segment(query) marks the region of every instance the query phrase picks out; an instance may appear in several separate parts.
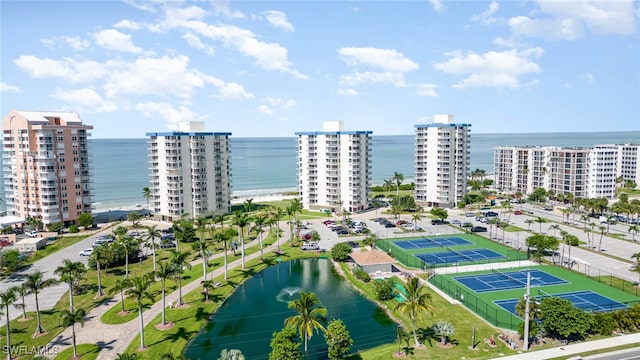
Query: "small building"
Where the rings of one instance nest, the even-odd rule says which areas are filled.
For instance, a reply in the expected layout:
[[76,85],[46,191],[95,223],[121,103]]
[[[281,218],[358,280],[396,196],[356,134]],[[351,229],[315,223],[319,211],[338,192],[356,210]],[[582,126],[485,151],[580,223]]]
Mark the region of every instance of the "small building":
[[373,249],[375,250],[356,252],[352,252],[350,256],[359,267],[364,271],[370,274],[379,273],[390,273],[394,270],[393,264],[397,263],[392,257],[384,252]]
[[15,248],[22,253],[27,253],[34,252],[39,249],[45,247],[48,237],[37,237],[35,238],[26,238],[19,241],[14,244]]

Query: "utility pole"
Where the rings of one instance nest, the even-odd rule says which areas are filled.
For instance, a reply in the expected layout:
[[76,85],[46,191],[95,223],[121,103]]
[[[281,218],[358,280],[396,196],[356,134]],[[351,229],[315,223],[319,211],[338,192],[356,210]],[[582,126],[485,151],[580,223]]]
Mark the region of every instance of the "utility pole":
[[529,323],[530,311],[529,307],[530,303],[530,272],[527,272],[527,277],[525,297],[525,308],[524,331],[524,335],[523,350],[528,350],[529,344]]

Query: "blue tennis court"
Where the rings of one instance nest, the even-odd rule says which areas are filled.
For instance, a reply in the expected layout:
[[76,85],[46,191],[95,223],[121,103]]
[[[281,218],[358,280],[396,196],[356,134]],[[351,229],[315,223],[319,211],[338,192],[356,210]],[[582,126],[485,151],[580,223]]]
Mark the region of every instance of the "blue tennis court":
[[[557,294],[549,294],[551,296],[569,300],[576,307],[586,311],[597,312],[607,312],[627,308],[626,305],[599,294],[592,291],[581,291],[577,292],[573,292]],[[494,301],[494,303],[512,313],[517,315],[515,309],[519,299],[511,299],[505,300]],[[539,296],[535,298],[538,302],[543,296]]]
[[567,281],[540,270],[521,269],[517,271],[510,271],[504,272],[495,270],[490,273],[475,275],[454,277],[454,279],[476,292],[481,293],[481,292],[505,290],[510,289],[525,288],[527,280],[527,273],[530,273],[530,283],[531,287],[549,285],[566,284]]
[[446,237],[430,238],[425,237],[421,238],[414,238],[406,240],[394,241],[395,244],[401,248],[406,250],[417,249],[440,247],[453,246],[468,245],[472,244],[471,242],[459,237]]
[[502,259],[507,258],[503,255],[488,249],[471,249],[459,250],[459,251],[447,248],[447,251],[445,251],[430,253],[414,254],[414,255],[427,263],[432,264],[458,263],[462,263],[481,260],[496,259]]

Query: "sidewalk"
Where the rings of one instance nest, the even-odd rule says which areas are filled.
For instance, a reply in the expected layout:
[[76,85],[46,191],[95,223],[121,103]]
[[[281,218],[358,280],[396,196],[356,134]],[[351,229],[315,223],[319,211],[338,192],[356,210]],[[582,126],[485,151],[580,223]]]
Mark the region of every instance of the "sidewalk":
[[[124,353],[126,349],[133,339],[139,332],[139,317],[122,324],[103,324],[100,317],[119,301],[119,297],[115,296],[92,309],[86,316],[84,327],[76,329],[76,344],[98,344],[102,349],[96,360],[111,360],[116,358],[118,353]],[[56,348],[59,352],[71,347],[72,339],[71,328],[67,328],[47,345],[50,348]],[[160,300],[143,312],[145,327],[162,311],[162,301]],[[283,222],[285,228],[280,239],[276,243],[264,248],[265,252],[275,251],[277,243],[281,244],[288,241],[289,231],[287,224]],[[201,276],[182,287],[183,296],[200,287]],[[211,279],[224,274],[224,267],[222,266],[208,273],[207,277]],[[177,301],[178,297],[178,290],[166,295],[166,304]],[[260,250],[245,256],[245,262],[260,257]],[[238,259],[228,264],[229,270],[241,266],[242,259]],[[257,239],[244,245],[247,247],[258,245]],[[222,252],[212,256],[209,260],[222,257]],[[201,264],[203,260],[199,259],[190,264],[194,265]]]
[[496,359],[521,360],[534,360],[547,359],[566,356],[568,358],[582,354],[590,351],[601,350],[617,346],[636,343],[640,343],[640,334],[636,333],[637,334],[632,334],[592,341],[579,343],[558,347],[551,349],[542,350],[523,353],[516,355],[501,357]]

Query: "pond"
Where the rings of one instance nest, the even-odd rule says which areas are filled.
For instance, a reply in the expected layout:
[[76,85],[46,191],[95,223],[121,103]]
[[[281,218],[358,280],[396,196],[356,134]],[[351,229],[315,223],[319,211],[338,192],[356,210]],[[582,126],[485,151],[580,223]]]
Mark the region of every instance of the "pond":
[[[306,259],[284,262],[270,267],[249,279],[234,292],[212,317],[210,321],[185,349],[184,356],[189,359],[216,359],[223,349],[240,349],[247,359],[268,359],[272,335],[283,328],[285,319],[296,313],[288,308],[288,302],[297,298],[301,290],[314,292],[323,306],[327,308],[327,319],[342,319],[354,341],[352,352],[369,348],[395,341],[397,326],[382,309],[355,290],[337,274],[330,261],[326,259]],[[309,359],[326,359],[326,343],[322,333],[315,333],[309,344]]]

